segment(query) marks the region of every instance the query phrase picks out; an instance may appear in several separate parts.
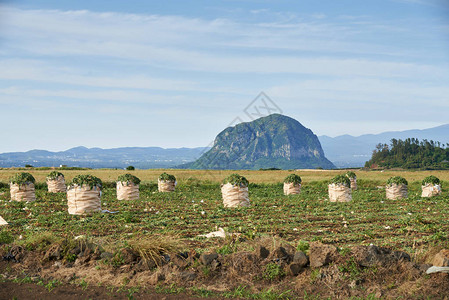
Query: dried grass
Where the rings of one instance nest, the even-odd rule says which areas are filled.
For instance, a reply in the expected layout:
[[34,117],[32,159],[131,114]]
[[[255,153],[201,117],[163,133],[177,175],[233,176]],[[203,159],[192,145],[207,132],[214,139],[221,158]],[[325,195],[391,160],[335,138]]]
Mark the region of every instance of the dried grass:
[[161,254],[175,253],[182,250],[184,245],[180,240],[174,237],[166,236],[151,236],[147,237],[135,238],[129,241],[128,242],[129,246],[135,251],[139,254],[144,263],[148,264],[153,261],[157,266],[161,265]]

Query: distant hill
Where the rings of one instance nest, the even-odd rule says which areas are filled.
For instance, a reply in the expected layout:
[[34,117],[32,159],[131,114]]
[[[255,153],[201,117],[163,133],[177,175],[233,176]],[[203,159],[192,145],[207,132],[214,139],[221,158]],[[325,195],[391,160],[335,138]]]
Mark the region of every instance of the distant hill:
[[197,159],[202,154],[209,149],[205,147],[191,148],[170,148],[166,149],[158,147],[128,147],[108,149],[77,147],[65,151],[53,152],[42,150],[33,150],[25,152],[13,152],[0,154],[0,167],[23,167],[26,163],[37,167],[66,165],[72,167],[107,168],[124,168],[131,165],[137,168],[145,169],[150,168],[168,168]]
[[311,131],[292,118],[278,114],[273,114],[253,121],[226,128],[216,137],[213,147],[196,161],[181,166],[185,168],[198,169],[250,169],[273,168],[285,169],[318,168],[330,169],[335,167],[325,156],[317,136]]
[[424,139],[436,141],[443,143],[449,143],[449,124],[440,126],[422,130],[411,130],[386,132],[378,134],[367,134],[356,137],[349,135],[345,135],[334,137],[322,136],[318,137],[320,141],[327,158],[333,162],[338,168],[347,167],[363,167],[368,160],[371,159],[372,153],[378,143],[386,144],[385,143],[389,144],[392,139],[400,139],[404,140],[408,138],[416,138],[423,141]]
[[[294,119],[280,115],[270,115],[266,121],[262,118],[250,123],[243,123],[225,130],[215,139],[222,145],[219,152],[214,144],[215,149],[201,160],[191,164],[185,163],[193,162],[210,149],[206,147],[190,148],[129,147],[109,149],[78,147],[64,151],[54,152],[43,150],[33,150],[25,152],[13,152],[0,154],[0,167],[22,167],[28,164],[38,167],[43,166],[54,166],[65,165],[73,167],[106,168],[123,168],[130,165],[143,169],[150,168],[170,168],[178,166],[197,168],[233,168],[238,169],[281,168],[285,169],[300,168],[312,168],[321,167],[326,168],[341,167],[363,167],[366,161],[370,160],[373,151],[378,143],[389,144],[392,138],[399,139],[416,138],[420,140],[438,141],[444,144],[449,142],[449,124],[429,129],[387,132],[379,134],[367,134],[356,137],[348,135],[344,135],[336,137],[321,136],[317,138],[312,131],[306,128]],[[233,154],[239,153],[240,157],[227,153],[230,148]],[[211,164],[206,163],[206,159],[215,162]],[[255,135],[266,131],[267,134]],[[238,137],[236,141],[232,139]]]

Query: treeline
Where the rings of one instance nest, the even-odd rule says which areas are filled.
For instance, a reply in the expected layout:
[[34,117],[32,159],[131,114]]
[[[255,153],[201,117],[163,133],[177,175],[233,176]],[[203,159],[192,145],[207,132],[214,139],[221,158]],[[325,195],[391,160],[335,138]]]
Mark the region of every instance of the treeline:
[[381,143],[377,145],[370,160],[365,163],[365,167],[370,168],[393,168],[416,169],[449,169],[449,144],[443,144],[439,142],[430,141],[426,140],[420,141],[414,138],[407,138],[409,139],[402,140],[392,139],[390,145]]

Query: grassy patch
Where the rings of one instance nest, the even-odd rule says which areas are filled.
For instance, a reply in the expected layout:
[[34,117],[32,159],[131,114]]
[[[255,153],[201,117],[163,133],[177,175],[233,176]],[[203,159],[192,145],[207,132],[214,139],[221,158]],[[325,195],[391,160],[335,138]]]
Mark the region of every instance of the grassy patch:
[[279,265],[275,263],[270,263],[265,266],[262,277],[267,280],[272,281],[280,279],[285,276],[285,272],[283,268]]

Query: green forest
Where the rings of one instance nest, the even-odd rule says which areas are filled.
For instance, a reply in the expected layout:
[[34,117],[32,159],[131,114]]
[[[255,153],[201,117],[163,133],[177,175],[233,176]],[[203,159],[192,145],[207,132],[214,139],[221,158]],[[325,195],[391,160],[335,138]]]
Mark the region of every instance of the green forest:
[[373,150],[372,158],[364,164],[366,168],[384,168],[388,169],[392,168],[415,169],[423,169],[427,170],[438,169],[449,169],[449,144],[443,144],[439,142],[424,140],[420,141],[414,138],[409,138],[404,140],[392,139],[390,145],[381,143],[377,145],[375,150]]

